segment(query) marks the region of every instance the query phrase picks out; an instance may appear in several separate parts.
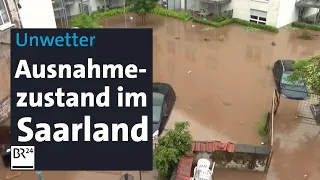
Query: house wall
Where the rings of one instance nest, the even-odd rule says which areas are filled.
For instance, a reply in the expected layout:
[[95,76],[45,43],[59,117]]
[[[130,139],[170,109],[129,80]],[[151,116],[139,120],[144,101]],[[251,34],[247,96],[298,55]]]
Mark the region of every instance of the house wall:
[[[124,0],[110,0],[111,8],[112,7],[116,6],[119,7],[124,5]],[[108,2],[109,0],[107,0],[107,4],[110,4]]]
[[[275,26],[277,25],[277,21],[280,3],[280,0],[268,0],[270,1],[264,0],[234,0],[230,3],[222,6],[222,11],[229,10],[233,9],[233,17],[249,21],[250,17],[250,9],[252,9],[260,11],[266,11],[267,13],[267,20],[266,24],[268,25]],[[296,1],[294,0],[285,0],[288,1]]]
[[23,28],[56,28],[56,23],[53,10],[52,1],[50,0],[20,0],[19,2],[21,6],[19,10],[21,22]]
[[[299,8],[295,7],[296,0],[281,0],[280,3],[278,19],[276,27],[279,28],[289,24],[293,22],[293,21],[297,21],[298,19]],[[307,8],[305,11],[304,17],[307,17],[316,14],[318,9],[314,8]]]
[[80,13],[80,5],[79,4],[81,3],[76,3],[68,5],[69,7],[70,16],[73,16],[81,14]]
[[309,8],[305,10],[304,18],[305,17],[309,17],[308,16],[314,15],[319,12],[319,9],[315,8]]
[[[10,44],[0,44],[0,85],[1,83],[0,90],[0,125],[1,127],[4,123],[6,125],[10,124],[10,120],[8,117],[8,112],[10,105],[10,103],[8,103],[8,98],[10,95]],[[10,42],[10,29],[6,29],[6,30],[0,32],[0,41],[6,42]]]
[[97,11],[97,6],[100,6],[101,9],[103,5],[104,7],[104,0],[90,0],[90,5],[91,7],[93,12],[96,11]]

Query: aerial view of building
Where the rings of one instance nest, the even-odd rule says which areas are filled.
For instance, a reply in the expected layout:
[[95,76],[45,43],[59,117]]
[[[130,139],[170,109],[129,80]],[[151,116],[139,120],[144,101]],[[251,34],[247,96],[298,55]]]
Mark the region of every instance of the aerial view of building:
[[[0,0],[0,142],[4,149],[10,142],[10,53],[10,28],[68,28],[72,31],[76,28],[153,28],[153,127],[154,157],[166,152],[159,153],[158,139],[169,136],[167,132],[179,134],[175,129],[176,125],[184,126],[185,143],[173,147],[167,144],[165,148],[178,148],[187,144],[190,149],[173,162],[156,157],[154,171],[112,171],[108,172],[78,171],[45,171],[41,176],[47,180],[84,180],[91,179],[100,180],[125,178],[129,179],[146,180],[156,179],[165,174],[164,180],[172,179],[181,180],[228,180],[236,178],[240,180],[318,180],[320,176],[320,105],[319,100],[320,94],[319,73],[320,55],[320,0],[143,0]],[[37,179],[37,174],[33,172],[24,172],[13,178],[20,180]],[[0,168],[2,175],[6,174],[8,170],[6,162]],[[123,52],[130,48],[123,41]]]

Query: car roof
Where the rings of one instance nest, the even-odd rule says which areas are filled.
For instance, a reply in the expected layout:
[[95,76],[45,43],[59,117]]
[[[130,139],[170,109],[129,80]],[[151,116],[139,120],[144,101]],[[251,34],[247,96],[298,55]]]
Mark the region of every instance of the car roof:
[[296,62],[293,60],[278,60],[281,62],[283,69],[283,71],[293,71],[293,64]]
[[153,105],[156,106],[162,106],[162,105],[164,101],[164,95],[156,92],[153,92]]
[[155,82],[157,83],[153,83],[153,92],[156,92],[164,95],[165,97],[167,93],[172,89],[171,85],[170,85],[166,83]]

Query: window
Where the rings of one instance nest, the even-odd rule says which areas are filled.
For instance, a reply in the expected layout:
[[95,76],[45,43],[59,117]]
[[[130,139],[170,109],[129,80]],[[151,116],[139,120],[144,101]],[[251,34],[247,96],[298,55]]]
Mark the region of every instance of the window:
[[167,102],[164,102],[163,109],[163,114],[164,116],[168,116],[168,107]]
[[259,24],[264,24],[265,26],[267,19],[266,19],[267,17],[267,12],[263,11],[262,11],[251,9],[250,12],[250,22],[258,23]]
[[7,7],[4,1],[6,0],[0,0],[0,30],[3,30],[8,28],[12,26],[9,14],[8,13]]

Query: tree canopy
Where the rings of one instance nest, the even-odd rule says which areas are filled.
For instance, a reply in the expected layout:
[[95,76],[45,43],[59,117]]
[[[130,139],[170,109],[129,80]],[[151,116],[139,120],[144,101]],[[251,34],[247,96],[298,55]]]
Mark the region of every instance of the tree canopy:
[[126,3],[130,6],[130,10],[135,13],[142,17],[142,23],[146,24],[146,14],[149,13],[157,6],[158,0],[126,0]]
[[303,60],[297,61],[294,65],[294,70],[292,74],[288,77],[288,81],[295,82],[301,78],[303,79],[306,85],[311,92],[319,96],[320,96],[320,55],[316,56],[313,56]]

